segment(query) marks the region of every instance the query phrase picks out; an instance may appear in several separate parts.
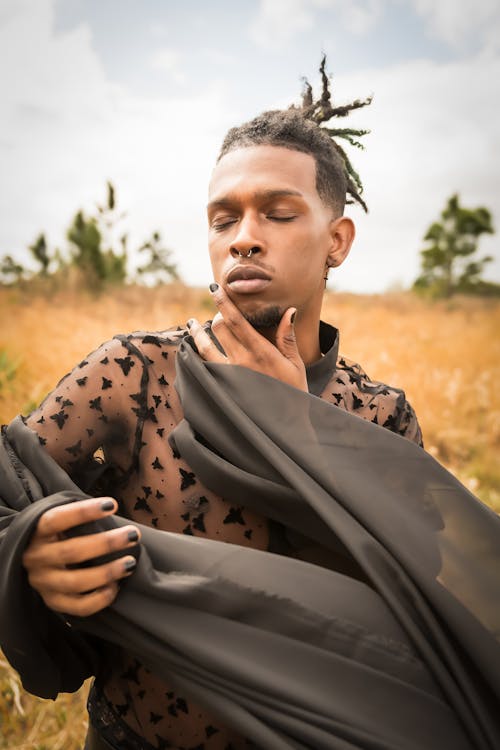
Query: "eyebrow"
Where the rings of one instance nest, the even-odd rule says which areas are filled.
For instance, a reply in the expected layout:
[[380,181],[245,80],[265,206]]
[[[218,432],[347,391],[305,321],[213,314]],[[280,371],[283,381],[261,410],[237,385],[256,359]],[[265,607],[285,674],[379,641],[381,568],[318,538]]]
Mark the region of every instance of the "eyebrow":
[[[303,197],[303,194],[299,191],[287,189],[276,189],[272,190],[257,191],[252,196],[254,200],[269,200],[282,197]],[[228,196],[215,200],[208,203],[207,210],[210,210],[214,208],[225,207],[232,205],[238,201]]]

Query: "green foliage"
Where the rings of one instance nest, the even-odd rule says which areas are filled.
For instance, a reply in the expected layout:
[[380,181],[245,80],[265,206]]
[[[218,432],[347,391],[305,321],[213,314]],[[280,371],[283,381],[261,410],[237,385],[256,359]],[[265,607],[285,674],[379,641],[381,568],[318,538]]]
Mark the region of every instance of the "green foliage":
[[35,260],[41,265],[40,275],[46,276],[48,272],[48,268],[51,261],[48,251],[45,235],[42,232],[36,239],[34,243],[28,247]]
[[127,258],[125,249],[120,253],[115,252],[112,248],[103,249],[103,238],[97,217],[88,217],[80,210],[75,216],[72,223],[67,232],[67,238],[72,245],[71,258],[71,263],[81,271],[89,286],[95,286],[100,287],[105,282],[113,284],[124,282],[127,274],[126,266]]
[[15,261],[9,254],[0,259],[0,275],[7,284],[12,283],[16,284],[20,281],[26,271],[23,266]]
[[151,238],[142,245],[139,249],[140,252],[149,254],[149,258],[145,264],[137,269],[138,276],[151,279],[157,284],[164,280],[177,280],[179,277],[176,266],[172,259],[172,252],[170,249],[163,247],[160,233],[156,231],[152,233]]
[[149,259],[134,272],[129,270],[128,234],[118,231],[121,223],[126,214],[118,211],[115,187],[108,180],[106,198],[102,205],[97,205],[95,214],[88,214],[81,210],[76,213],[66,233],[69,246],[65,255],[57,249],[50,251],[44,233],[40,233],[28,250],[39,267],[37,271],[28,271],[8,254],[0,260],[0,281],[7,284],[18,284],[25,279],[46,278],[65,280],[71,269],[76,269],[82,284],[97,293],[109,285],[121,285],[134,276],[151,284],[178,279],[179,275],[170,250],[163,246],[159,232],[153,232],[150,238],[137,249],[141,253],[149,253]]
[[434,222],[423,237],[428,246],[421,250],[421,273],[414,283],[413,289],[433,297],[449,297],[455,293],[466,293],[496,295],[500,290],[500,286],[482,280],[481,276],[486,265],[493,260],[491,256],[485,256],[481,258],[471,258],[478,250],[479,237],[484,234],[494,234],[490,211],[483,207],[472,209],[463,208],[459,203],[459,198],[457,193],[449,198],[445,208],[441,213],[441,221]]

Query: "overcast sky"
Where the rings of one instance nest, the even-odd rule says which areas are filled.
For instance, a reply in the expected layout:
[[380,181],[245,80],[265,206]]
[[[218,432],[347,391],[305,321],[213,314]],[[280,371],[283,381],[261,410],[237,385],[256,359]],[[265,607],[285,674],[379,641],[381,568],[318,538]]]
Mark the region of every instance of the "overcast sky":
[[[500,107],[498,97],[500,74],[500,2],[493,0],[193,0],[0,0],[0,252],[25,261],[27,245],[43,230],[51,245],[64,245],[64,232],[77,208],[91,209],[104,198],[106,180],[113,180],[133,243],[138,243],[155,228],[161,231],[188,283],[203,285],[212,280],[206,250],[206,187],[218,148],[227,129],[266,109],[298,103],[303,75],[318,85],[317,70],[322,50],[327,53],[337,103],[374,94],[373,104],[350,118],[353,124],[370,128],[365,151],[350,153],[363,181],[370,214],[349,208],[358,230],[354,249],[343,267],[331,276],[333,289],[377,293],[397,284],[409,285],[418,273],[421,238],[453,192],[459,192],[465,206],[485,205],[493,211],[495,227],[500,230]],[[483,240],[481,250],[496,257],[487,275],[500,282],[499,235]]]

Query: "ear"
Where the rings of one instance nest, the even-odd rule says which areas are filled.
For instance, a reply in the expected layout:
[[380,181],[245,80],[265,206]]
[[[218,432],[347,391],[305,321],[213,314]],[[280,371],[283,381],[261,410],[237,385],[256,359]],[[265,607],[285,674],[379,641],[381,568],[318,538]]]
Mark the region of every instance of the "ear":
[[349,217],[342,216],[331,221],[330,228],[331,245],[327,259],[327,265],[330,267],[336,267],[340,266],[348,255],[352,245],[355,235],[355,226],[353,222]]

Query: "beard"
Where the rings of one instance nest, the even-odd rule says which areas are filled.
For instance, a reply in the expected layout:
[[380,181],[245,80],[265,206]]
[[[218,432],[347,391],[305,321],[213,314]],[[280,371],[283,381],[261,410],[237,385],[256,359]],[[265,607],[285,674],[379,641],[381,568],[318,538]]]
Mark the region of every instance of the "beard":
[[257,330],[262,329],[274,328],[278,326],[284,313],[287,308],[283,308],[276,306],[270,306],[252,313],[243,313],[243,315],[248,322]]

